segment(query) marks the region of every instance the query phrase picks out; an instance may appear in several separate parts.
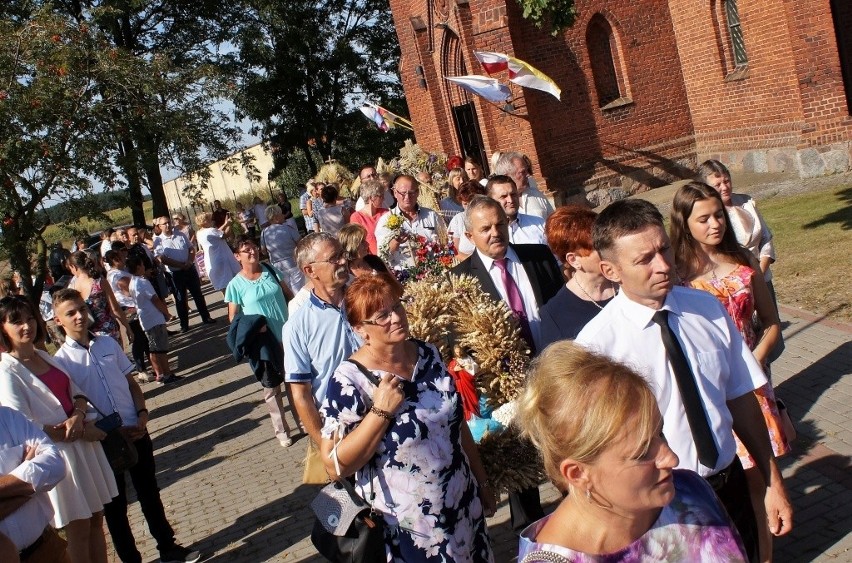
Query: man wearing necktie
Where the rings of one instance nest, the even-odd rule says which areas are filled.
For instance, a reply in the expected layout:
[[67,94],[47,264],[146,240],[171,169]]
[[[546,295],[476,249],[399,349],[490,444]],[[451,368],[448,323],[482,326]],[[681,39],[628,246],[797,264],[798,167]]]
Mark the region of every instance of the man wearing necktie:
[[579,333],[576,342],[634,367],[650,381],[663,416],[663,433],[680,460],[679,468],[695,470],[713,486],[739,531],[752,562],[757,558],[756,522],[743,470],[735,451],[734,431],[751,454],[767,485],[764,502],[771,532],[783,536],[792,529],[792,509],[768,439],[768,430],[752,391],[766,383],[766,377],[730,317],[715,297],[705,292],[674,285],[675,274],[669,238],[664,230],[662,216],[653,204],[642,200],[623,200],[612,204],[598,216],[592,232],[594,245],[601,257],[602,275],[621,286],[619,294]]
[[[547,245],[531,244],[510,245],[507,216],[501,204],[493,199],[479,195],[471,200],[465,212],[466,235],[477,248],[470,257],[453,268],[453,273],[470,275],[479,280],[483,290],[496,300],[505,302],[518,320],[522,336],[528,343],[533,355],[538,347],[540,336],[540,320],[539,309],[558,292],[564,283],[558,264]],[[529,524],[543,516],[537,487],[510,494],[510,504],[513,529],[520,531]]]

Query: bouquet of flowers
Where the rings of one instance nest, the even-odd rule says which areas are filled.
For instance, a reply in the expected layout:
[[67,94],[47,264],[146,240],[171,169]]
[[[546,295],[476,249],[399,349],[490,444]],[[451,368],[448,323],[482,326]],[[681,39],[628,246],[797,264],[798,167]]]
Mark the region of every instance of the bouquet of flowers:
[[[414,262],[411,266],[394,268],[393,273],[403,286],[410,281],[418,281],[426,278],[443,274],[455,265],[455,252],[451,243],[446,246],[440,244],[436,237],[430,240],[421,235],[410,233],[407,240],[404,244],[408,245]],[[379,252],[387,252],[387,244],[383,244]],[[387,223],[390,227],[391,220]]]

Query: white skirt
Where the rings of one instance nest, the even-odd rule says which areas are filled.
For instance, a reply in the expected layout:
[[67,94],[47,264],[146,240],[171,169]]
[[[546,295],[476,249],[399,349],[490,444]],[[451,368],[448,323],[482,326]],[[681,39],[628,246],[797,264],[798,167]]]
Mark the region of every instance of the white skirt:
[[65,478],[56,485],[48,494],[54,510],[52,525],[56,528],[62,528],[74,520],[88,519],[95,513],[103,510],[104,505],[110,502],[118,493],[114,475],[101,446],[99,442],[89,442],[82,439],[72,442],[60,442],[56,444],[66,464],[67,470]]

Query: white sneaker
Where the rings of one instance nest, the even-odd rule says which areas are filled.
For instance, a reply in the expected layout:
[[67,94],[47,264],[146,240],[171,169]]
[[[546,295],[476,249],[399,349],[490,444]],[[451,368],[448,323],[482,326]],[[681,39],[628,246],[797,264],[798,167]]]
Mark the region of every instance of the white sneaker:
[[146,373],[138,373],[136,376],[137,381],[140,383],[150,383],[156,381],[156,376]]

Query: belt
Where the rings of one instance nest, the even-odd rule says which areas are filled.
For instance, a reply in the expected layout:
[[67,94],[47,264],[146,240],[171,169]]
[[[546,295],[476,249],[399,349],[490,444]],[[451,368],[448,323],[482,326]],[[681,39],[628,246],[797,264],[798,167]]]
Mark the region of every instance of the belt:
[[737,460],[736,459],[728,466],[715,474],[705,477],[705,480],[710,484],[714,491],[718,491],[725,486],[732,472],[733,467]]
[[19,555],[21,561],[24,561],[36,552],[46,540],[48,534],[49,528],[48,526],[43,532],[34,542],[24,549],[20,550]]

